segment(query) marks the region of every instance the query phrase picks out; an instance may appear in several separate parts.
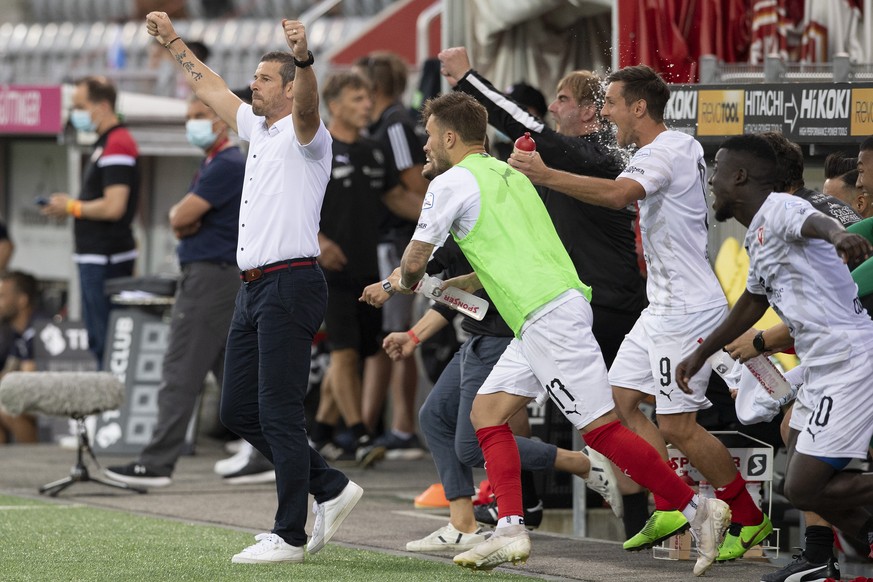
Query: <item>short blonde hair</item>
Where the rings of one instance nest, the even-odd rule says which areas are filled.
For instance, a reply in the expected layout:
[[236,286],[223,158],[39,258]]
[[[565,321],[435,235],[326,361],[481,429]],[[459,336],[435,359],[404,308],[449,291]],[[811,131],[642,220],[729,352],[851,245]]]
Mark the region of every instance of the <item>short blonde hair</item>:
[[596,74],[587,70],[578,70],[570,73],[562,78],[558,83],[557,90],[560,91],[567,89],[579,105],[589,102],[594,103],[599,109],[603,102],[603,98],[604,92],[602,79]]

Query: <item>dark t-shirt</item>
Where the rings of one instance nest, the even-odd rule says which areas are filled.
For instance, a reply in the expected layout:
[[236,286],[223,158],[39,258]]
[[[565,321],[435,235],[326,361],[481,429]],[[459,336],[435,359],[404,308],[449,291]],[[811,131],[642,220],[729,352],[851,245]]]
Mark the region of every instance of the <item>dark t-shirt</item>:
[[334,139],[332,146],[333,153],[331,176],[327,186],[321,212],[320,232],[339,245],[348,260],[342,272],[324,270],[328,282],[373,280],[378,279],[377,246],[380,240],[379,226],[384,206],[382,196],[397,185],[397,176],[379,143],[366,137],[351,144]]
[[210,203],[211,207],[201,218],[201,226],[195,234],[181,239],[177,249],[180,264],[195,262],[207,262],[236,264],[236,251],[241,193],[244,179],[245,165],[245,157],[237,146],[232,146],[220,151],[210,160],[204,159],[188,190]]
[[[380,143],[387,158],[392,164],[394,172],[399,173],[413,166],[425,164],[424,141],[415,131],[416,124],[409,111],[400,104],[396,103],[384,111],[378,120],[369,127],[369,137]],[[399,241],[405,244],[410,240],[416,226],[415,222],[406,220],[395,215],[383,205],[380,222],[381,242],[392,242]]]
[[[592,305],[606,307],[623,312],[639,314],[646,304],[645,285],[637,259],[635,233],[636,210],[632,208],[617,210],[591,205],[554,190],[541,189],[541,195],[561,240],[567,250],[581,280],[592,288]],[[494,88],[488,80],[472,71],[458,82],[456,89],[471,95],[486,107],[491,125],[514,140],[529,131],[536,144],[537,150],[545,163],[550,167],[572,173],[614,180],[624,168],[625,164],[609,131],[582,136],[561,135],[548,127]]]
[[103,198],[105,188],[115,185],[125,185],[130,188],[126,208],[122,217],[116,221],[91,220],[82,218],[75,219],[74,228],[76,253],[108,255],[134,250],[135,246],[131,225],[138,203],[139,179],[139,155],[137,145],[126,127],[118,124],[99,137],[96,143],[88,165],[85,169],[79,199],[85,201]]
[[862,219],[853,208],[836,198],[817,191],[806,188],[800,188],[792,194],[799,197],[811,203],[819,211],[838,220],[844,227],[858,222]]
[[34,341],[35,331],[32,320],[22,334],[15,332],[13,334],[13,339],[8,356],[13,357],[20,361],[27,361],[34,360]]

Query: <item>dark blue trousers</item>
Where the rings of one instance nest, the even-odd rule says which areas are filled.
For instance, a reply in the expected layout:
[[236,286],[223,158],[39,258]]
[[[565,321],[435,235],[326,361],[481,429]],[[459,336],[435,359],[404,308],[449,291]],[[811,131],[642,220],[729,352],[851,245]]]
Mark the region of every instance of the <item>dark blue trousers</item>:
[[94,355],[97,361],[97,369],[103,369],[104,354],[108,331],[108,326],[112,305],[110,297],[105,293],[105,284],[108,279],[132,276],[134,268],[134,260],[118,263],[100,264],[82,263],[78,264],[83,316],[88,335],[89,349]]
[[238,294],[227,342],[220,417],[226,427],[249,442],[275,465],[278,506],[273,531],[292,546],[303,546],[307,539],[304,528],[307,518],[308,494],[312,492],[317,502],[322,503],[338,495],[349,481],[344,474],[328,466],[322,457],[309,446],[305,429],[304,402],[309,377],[312,341],[323,320],[327,298],[327,287],[320,267],[316,266],[274,271],[253,282],[242,285]]

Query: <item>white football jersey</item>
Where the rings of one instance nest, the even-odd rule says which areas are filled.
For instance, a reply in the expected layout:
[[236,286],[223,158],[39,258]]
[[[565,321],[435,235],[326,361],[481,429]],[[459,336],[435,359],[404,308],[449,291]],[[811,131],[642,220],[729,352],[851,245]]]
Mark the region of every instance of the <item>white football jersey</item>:
[[434,178],[430,183],[422,205],[422,210],[412,240],[429,243],[441,248],[450,232],[462,240],[470,232],[477,222],[481,206],[479,184],[471,172],[466,167],[454,166],[448,170]]
[[786,193],[771,193],[750,223],[744,244],[750,258],[750,268],[747,286],[749,292],[767,296],[769,303],[787,325],[794,340],[796,353],[806,367],[842,361],[849,355],[851,346],[873,345],[873,324],[857,297],[857,286],[832,244],[822,240],[805,238],[801,234],[802,226],[811,214],[818,212],[809,202]]
[[650,312],[657,315],[674,315],[698,312],[726,304],[726,299],[709,261],[707,245],[708,213],[707,204],[706,169],[701,145],[692,137],[677,131],[669,130],[661,133],[651,144],[639,149],[619,177],[635,180],[645,189],[646,195],[639,203],[641,239],[647,268],[647,293]]

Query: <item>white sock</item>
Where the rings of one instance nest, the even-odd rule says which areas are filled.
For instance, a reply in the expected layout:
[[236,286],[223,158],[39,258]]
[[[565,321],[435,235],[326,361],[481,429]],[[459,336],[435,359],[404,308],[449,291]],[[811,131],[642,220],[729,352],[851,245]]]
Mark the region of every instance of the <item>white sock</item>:
[[507,516],[499,519],[495,529],[498,529],[515,525],[524,525],[524,521],[523,516]]
[[697,511],[698,507],[702,500],[698,494],[694,494],[692,498],[689,502],[681,511],[690,524]]
[[413,435],[413,433],[410,433],[394,429],[391,429],[391,432],[396,436],[403,440],[409,440]]

